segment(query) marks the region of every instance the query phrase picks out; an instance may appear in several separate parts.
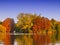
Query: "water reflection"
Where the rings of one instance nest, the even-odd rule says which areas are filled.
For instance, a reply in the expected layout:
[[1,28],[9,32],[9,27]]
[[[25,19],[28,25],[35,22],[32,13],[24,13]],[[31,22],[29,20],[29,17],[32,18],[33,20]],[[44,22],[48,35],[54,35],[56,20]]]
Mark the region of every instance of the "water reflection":
[[[17,41],[15,39],[14,44],[14,45],[18,45]],[[0,45],[4,45],[4,43],[2,42],[0,42]],[[60,45],[60,43],[55,43],[55,45]],[[53,45],[53,43],[48,44],[51,45]]]
[[[45,39],[49,36],[41,35],[37,35],[37,39],[35,34],[33,38],[33,35],[31,34],[19,34],[21,35],[15,34],[15,38],[14,45],[38,45],[36,44],[41,45],[46,45],[48,44],[41,44],[43,43],[47,42],[45,43],[47,43],[48,40]],[[55,43],[57,42],[53,43],[49,43],[49,45],[60,45],[60,43]],[[0,45],[4,45],[4,42],[0,41]],[[36,38],[37,41],[36,42],[34,38]],[[48,39],[49,39],[49,38],[48,37]],[[43,39],[45,40],[42,40]],[[46,42],[44,42],[44,41],[45,41]]]
[[18,45],[16,39],[14,42],[14,45]]

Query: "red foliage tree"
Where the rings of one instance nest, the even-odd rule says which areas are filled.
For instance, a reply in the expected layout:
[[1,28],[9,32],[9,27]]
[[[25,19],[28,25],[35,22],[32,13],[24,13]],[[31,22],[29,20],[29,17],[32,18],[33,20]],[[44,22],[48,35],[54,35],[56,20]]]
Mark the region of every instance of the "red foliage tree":
[[6,36],[5,34],[6,37],[4,41],[5,43],[5,45],[13,45],[14,43],[13,44],[14,40],[14,35],[10,35],[9,33],[13,33],[14,31],[14,26],[15,24],[13,19],[9,18],[8,18],[4,20],[2,24],[2,25],[6,27]]
[[[34,33],[33,38],[34,39],[34,45],[48,45],[49,41],[50,41],[50,39],[49,36],[47,34],[46,35],[43,32],[45,30],[46,31],[47,30],[48,31],[50,27],[50,22],[48,18],[40,17],[39,16],[32,21],[34,22],[34,25],[33,25],[33,33]],[[40,33],[40,32],[42,32]],[[39,34],[38,33],[39,33]],[[47,44],[46,44],[47,43]]]

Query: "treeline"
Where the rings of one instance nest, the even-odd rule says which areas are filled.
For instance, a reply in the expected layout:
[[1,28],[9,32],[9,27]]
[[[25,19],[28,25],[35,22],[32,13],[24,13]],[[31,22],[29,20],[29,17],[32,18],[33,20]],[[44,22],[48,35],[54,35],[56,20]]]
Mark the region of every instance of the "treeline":
[[[36,14],[29,14],[27,13],[26,15],[25,13],[22,13],[17,16],[17,19],[18,19],[17,23],[14,23],[14,19],[8,18],[2,22],[0,22],[0,25],[2,25],[2,26],[0,26],[1,33],[4,29],[1,29],[1,27],[3,27],[4,26],[4,28],[7,28],[5,30],[7,30],[7,32],[9,32],[9,33],[14,33],[15,32],[15,33],[26,33],[29,34],[29,33],[33,35],[23,35],[23,36],[22,35],[18,35],[14,37],[15,37],[18,43],[18,45],[49,45],[49,43],[56,43],[56,42],[60,42],[60,22],[57,21],[55,19],[52,19],[50,20],[48,18]],[[25,41],[25,42],[22,42],[21,40]],[[7,25],[7,24],[9,24]],[[9,30],[9,31],[8,30]],[[6,31],[5,31],[6,32]],[[9,36],[10,36],[10,35]],[[13,36],[12,36],[13,37]],[[20,43],[21,42],[21,43]]]

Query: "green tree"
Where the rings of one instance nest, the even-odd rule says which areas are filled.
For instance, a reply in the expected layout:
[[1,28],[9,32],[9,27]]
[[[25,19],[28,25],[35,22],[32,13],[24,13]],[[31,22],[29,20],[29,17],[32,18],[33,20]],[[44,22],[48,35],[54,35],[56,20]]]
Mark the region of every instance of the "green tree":
[[58,30],[57,35],[57,41],[59,41],[60,43],[60,22],[58,22],[57,27],[57,32]]
[[2,24],[2,21],[0,21],[0,24]]
[[57,21],[53,19],[51,19],[51,25],[52,33],[52,37],[51,38],[53,44],[54,42],[54,45],[55,45],[57,37]]

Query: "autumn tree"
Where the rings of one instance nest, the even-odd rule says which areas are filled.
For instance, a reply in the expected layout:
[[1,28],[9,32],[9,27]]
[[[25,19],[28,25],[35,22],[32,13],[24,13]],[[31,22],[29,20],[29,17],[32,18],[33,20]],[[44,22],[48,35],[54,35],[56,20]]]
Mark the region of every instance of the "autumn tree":
[[24,32],[29,32],[31,27],[33,26],[33,21],[32,23],[33,19],[37,16],[34,14],[35,15],[31,14],[26,14],[22,13],[18,15],[17,18],[18,19],[17,26],[21,27],[20,31],[21,30],[25,30],[22,32],[26,31]]
[[[34,33],[33,39],[34,38],[34,42],[36,43],[34,45],[45,45],[45,44],[48,45],[48,43],[50,42],[50,39],[48,35],[48,32],[47,31],[49,31],[50,27],[51,27],[50,20],[48,18],[45,18],[45,17],[40,17],[39,15],[37,18],[35,18],[33,22],[34,22],[34,25],[33,25],[33,33]],[[38,36],[37,34],[39,34]],[[47,34],[46,33],[47,33]],[[46,34],[46,35],[45,34]]]
[[36,16],[36,14],[31,14],[25,13],[27,14],[22,13],[17,16],[18,21],[16,25],[18,25],[16,26],[20,28],[20,33],[26,33],[29,35],[24,35],[23,38],[24,36],[23,40],[25,40],[25,44],[28,45],[30,45],[28,44],[32,45],[33,42],[31,41],[34,40],[30,37],[33,37],[27,33],[33,33],[32,32],[33,20]]
[[[14,35],[13,34],[14,30],[14,26],[15,24],[13,19],[12,18],[8,18],[4,20],[2,24],[5,28],[6,26],[6,37],[4,41],[5,41],[5,45],[14,45]],[[12,33],[12,35],[9,34]]]
[[5,39],[6,29],[4,26],[0,25],[0,41],[3,41]]

